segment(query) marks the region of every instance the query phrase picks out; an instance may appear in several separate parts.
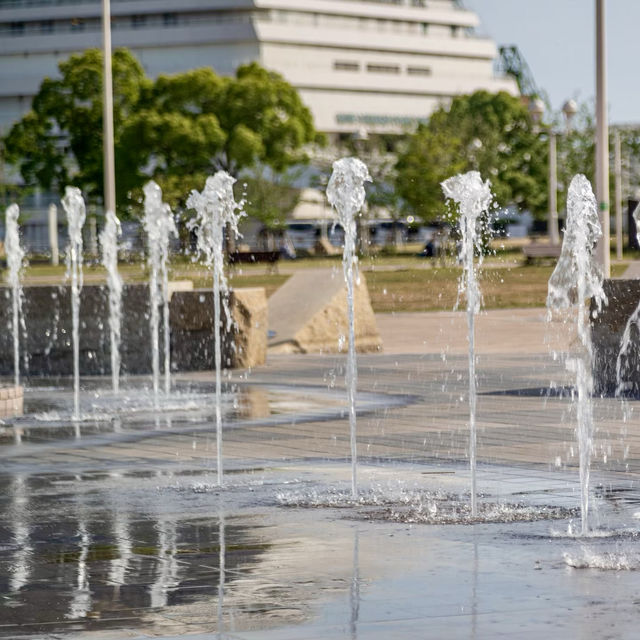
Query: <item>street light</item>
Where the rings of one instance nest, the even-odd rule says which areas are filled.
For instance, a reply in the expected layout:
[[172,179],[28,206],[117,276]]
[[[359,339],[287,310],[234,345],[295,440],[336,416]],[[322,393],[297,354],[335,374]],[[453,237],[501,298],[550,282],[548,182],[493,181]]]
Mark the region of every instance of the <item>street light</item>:
[[[555,245],[560,244],[558,224],[557,197],[557,134],[551,125],[548,130],[549,140],[549,189],[548,198],[549,210],[547,228],[550,244]],[[562,108],[563,113],[565,117],[566,131],[570,132],[573,119],[577,112],[577,105],[575,101],[571,99],[565,102]],[[545,106],[543,101],[539,98],[535,98],[530,105],[530,112],[534,122],[540,122],[545,111]]]
[[595,6],[596,12],[596,148],[595,158],[596,178],[596,193],[599,209],[599,217],[602,230],[602,235],[596,246],[596,260],[601,267],[605,278],[610,278],[610,226],[609,203],[609,140],[607,106],[606,42],[605,13],[605,0],[596,0]]
[[112,81],[111,46],[111,23],[110,0],[102,0],[102,24],[103,46],[103,148],[104,166],[103,170],[104,182],[104,213],[110,210],[115,214],[116,210],[115,201],[115,176],[113,106]]

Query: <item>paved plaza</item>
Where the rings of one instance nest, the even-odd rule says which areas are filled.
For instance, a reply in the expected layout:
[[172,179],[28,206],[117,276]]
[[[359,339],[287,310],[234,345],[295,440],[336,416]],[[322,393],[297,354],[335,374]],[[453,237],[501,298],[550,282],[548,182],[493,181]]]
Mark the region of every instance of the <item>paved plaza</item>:
[[529,522],[488,522],[471,525],[434,525],[394,518],[404,502],[420,498],[418,511],[436,510],[438,495],[468,499],[468,423],[465,318],[461,313],[397,314],[377,317],[385,351],[358,357],[358,419],[359,487],[383,507],[328,500],[349,495],[350,479],[348,422],[344,394],[344,355],[278,355],[254,371],[235,371],[226,382],[224,443],[225,487],[217,486],[211,373],[181,374],[174,381],[176,392],[155,412],[144,408],[146,378],[129,379],[123,397],[111,397],[106,379],[83,380],[82,422],[69,421],[71,393],[66,380],[31,381],[26,388],[24,418],[1,425],[0,638],[231,638],[235,639],[418,638],[636,638],[639,555],[637,548],[640,458],[640,425],[634,403],[605,398],[594,402],[597,432],[593,466],[593,523],[599,535],[577,539],[579,492],[570,377],[552,353],[562,340],[571,344],[571,331],[564,326],[547,326],[543,309],[488,312],[477,320],[478,362],[479,489],[482,501],[502,503],[567,509],[567,518]]

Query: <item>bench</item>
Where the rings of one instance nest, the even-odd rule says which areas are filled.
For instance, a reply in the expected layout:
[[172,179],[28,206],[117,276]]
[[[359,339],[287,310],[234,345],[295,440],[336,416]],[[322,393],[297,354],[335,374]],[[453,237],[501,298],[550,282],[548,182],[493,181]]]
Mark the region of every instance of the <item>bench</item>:
[[560,257],[562,246],[561,244],[555,245],[549,243],[533,242],[522,247],[522,250],[527,262],[531,262],[540,259],[552,259],[556,260]]
[[277,263],[280,258],[280,251],[235,251],[228,254],[229,264],[233,266],[240,264],[248,264],[267,263],[267,272],[277,273]]

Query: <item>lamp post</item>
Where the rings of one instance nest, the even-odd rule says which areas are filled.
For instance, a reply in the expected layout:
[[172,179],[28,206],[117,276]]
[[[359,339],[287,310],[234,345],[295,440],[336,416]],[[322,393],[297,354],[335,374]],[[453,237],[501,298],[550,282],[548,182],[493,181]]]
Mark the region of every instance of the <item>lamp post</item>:
[[596,24],[596,152],[595,156],[596,176],[596,194],[599,210],[599,217],[602,230],[602,235],[596,246],[596,259],[601,267],[605,278],[610,278],[610,225],[609,202],[609,145],[607,103],[606,43],[605,10],[605,0],[596,0],[595,6],[596,12],[595,20]]
[[114,147],[113,104],[111,46],[111,31],[110,0],[102,0],[102,24],[103,46],[103,148],[104,166],[103,170],[104,182],[104,213],[111,211],[115,214],[115,170]]
[[622,218],[622,165],[621,142],[620,131],[616,128],[614,136],[614,164],[615,186],[615,208],[616,230],[616,257],[619,261],[623,259],[623,241]]
[[[557,174],[557,133],[551,124],[548,131],[549,141],[549,171],[548,182],[549,188],[548,199],[549,211],[547,225],[547,230],[550,244],[555,245],[560,244],[560,239],[558,225],[557,196],[558,185]],[[572,120],[577,111],[577,106],[574,100],[567,100],[563,105],[562,110],[565,117],[566,129],[570,133]],[[544,102],[540,98],[536,98],[531,102],[530,111],[534,122],[540,122],[545,110]]]

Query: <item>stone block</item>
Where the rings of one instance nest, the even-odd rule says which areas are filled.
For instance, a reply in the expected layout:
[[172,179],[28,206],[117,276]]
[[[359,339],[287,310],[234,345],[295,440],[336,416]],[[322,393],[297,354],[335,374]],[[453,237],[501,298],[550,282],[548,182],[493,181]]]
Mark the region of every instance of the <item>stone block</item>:
[[[192,292],[178,292],[173,296],[170,308],[172,332],[172,366],[177,370],[204,370],[213,369],[215,365],[214,314],[213,292],[209,290],[196,290]],[[267,302],[264,289],[260,288],[237,289],[230,292],[229,307],[232,320],[232,328],[227,332],[224,310],[222,314],[222,365],[226,368],[246,368],[264,364],[266,357],[267,327]]]
[[[295,273],[269,300],[269,328],[273,335],[268,344],[270,353],[334,353],[347,350],[348,315],[346,287],[341,273],[326,269],[322,270],[306,270]],[[356,351],[361,353],[381,351],[382,345],[370,300],[364,274],[360,274],[359,281],[354,288],[354,306]]]
[[0,387],[0,418],[14,417],[23,414],[23,388],[20,386],[7,386],[5,387]]
[[[603,287],[609,303],[595,317],[592,309],[593,374],[594,378],[594,392],[599,395],[614,395],[617,385],[617,361],[623,335],[627,322],[640,303],[640,279],[612,279],[604,281]],[[634,386],[636,396],[640,390],[640,336],[637,326],[631,335],[635,340],[635,346],[631,351],[629,365],[630,375],[627,379]]]
[[[70,375],[73,371],[73,356],[70,288],[66,286],[31,286],[24,289],[23,315],[26,332],[21,332],[21,353],[29,354],[26,362],[21,356],[21,371],[23,375]],[[191,283],[180,282],[173,285],[170,306],[172,365],[173,371],[207,369],[213,368],[213,306],[212,293],[207,291],[193,291]],[[238,323],[232,334],[224,335],[223,366],[236,367],[254,366],[264,362],[266,351],[266,298],[263,289],[234,292],[231,297],[231,307]],[[80,298],[80,375],[108,375],[110,371],[110,335],[108,317],[108,292],[106,286],[84,286]],[[121,341],[121,370],[123,374],[142,374],[151,372],[151,349],[149,290],[146,284],[133,284],[123,287]],[[0,332],[0,374],[13,375],[13,339],[11,330]],[[0,326],[10,327],[11,309],[10,296],[4,289],[7,304],[0,305]],[[159,344],[161,363],[163,358],[163,342],[161,337]],[[160,336],[162,336],[162,315],[160,311]]]

